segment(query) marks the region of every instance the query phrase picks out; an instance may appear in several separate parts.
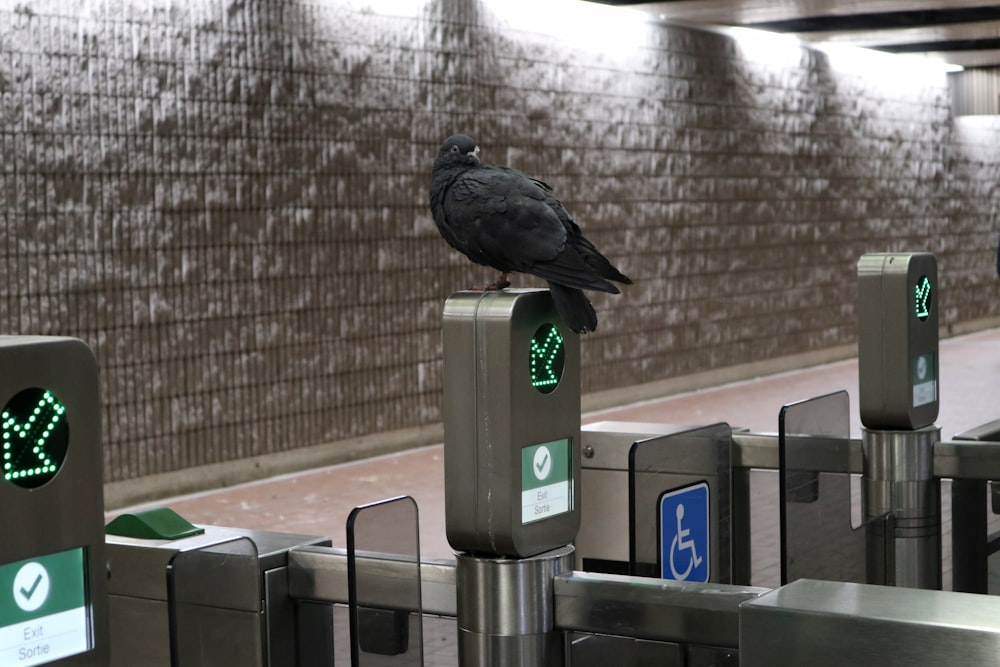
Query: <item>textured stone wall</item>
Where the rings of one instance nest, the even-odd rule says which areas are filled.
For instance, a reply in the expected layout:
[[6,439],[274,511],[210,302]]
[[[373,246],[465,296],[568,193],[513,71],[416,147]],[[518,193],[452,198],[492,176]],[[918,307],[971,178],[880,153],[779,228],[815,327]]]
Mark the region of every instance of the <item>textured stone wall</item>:
[[[623,11],[577,4],[599,14],[598,25],[556,33],[503,0],[156,0],[137,2],[0,1],[0,332],[78,335],[95,348],[101,368],[107,480],[121,480],[440,420],[440,312],[449,293],[493,276],[453,253],[439,237],[425,205],[430,166],[440,141],[457,131],[475,135],[487,160],[510,164],[550,181],[592,240],[637,282],[620,297],[595,296],[601,329],[584,340],[584,391],[602,390],[848,343],[855,339],[854,262],[866,251],[922,249],[939,254],[944,323],[953,324],[996,314],[992,255],[1000,195],[1000,124],[951,117],[944,76],[898,86],[864,73],[838,72],[822,53],[800,51],[789,62],[756,57],[728,37],[654,24],[619,25]],[[613,45],[614,34],[628,34],[628,48]]]

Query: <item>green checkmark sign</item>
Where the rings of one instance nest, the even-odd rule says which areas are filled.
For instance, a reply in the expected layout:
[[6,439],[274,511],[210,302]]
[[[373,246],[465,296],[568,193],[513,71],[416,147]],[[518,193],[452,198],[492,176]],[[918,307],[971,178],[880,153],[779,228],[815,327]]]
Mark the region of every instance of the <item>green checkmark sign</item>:
[[[87,599],[85,575],[87,564],[85,548],[80,547],[66,551],[35,556],[31,559],[0,565],[0,637],[6,627],[23,623],[33,619],[84,607]],[[7,664],[0,656],[0,663]]]
[[30,600],[33,595],[44,578],[42,574],[38,574],[35,579],[30,588],[26,589],[23,587],[20,588],[20,592],[26,600]]
[[564,439],[526,447],[521,450],[521,491],[524,492],[568,481],[571,469],[570,460],[571,440]]

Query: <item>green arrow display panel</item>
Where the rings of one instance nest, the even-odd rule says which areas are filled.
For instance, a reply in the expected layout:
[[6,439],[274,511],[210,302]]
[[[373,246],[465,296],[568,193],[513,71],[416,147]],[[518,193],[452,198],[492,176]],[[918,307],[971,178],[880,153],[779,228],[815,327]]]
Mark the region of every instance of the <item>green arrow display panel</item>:
[[918,279],[914,289],[914,315],[921,321],[925,321],[930,315],[932,291],[932,284],[930,279],[927,275],[923,275]]
[[29,388],[20,392],[10,399],[0,414],[0,442],[2,442],[4,479],[24,488],[36,488],[50,481],[59,471],[67,450],[69,439],[65,408],[50,390],[38,388]]
[[546,323],[537,330],[532,338],[530,345],[529,366],[530,377],[532,386],[542,393],[547,394],[553,391],[558,387],[562,374],[565,362],[565,346],[563,336],[554,324]]

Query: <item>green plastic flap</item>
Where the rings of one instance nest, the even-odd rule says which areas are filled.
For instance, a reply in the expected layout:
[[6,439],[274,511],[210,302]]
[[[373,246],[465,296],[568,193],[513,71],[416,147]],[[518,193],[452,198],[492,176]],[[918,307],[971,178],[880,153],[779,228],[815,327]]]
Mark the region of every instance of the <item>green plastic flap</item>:
[[203,528],[196,527],[168,507],[157,507],[132,513],[122,514],[106,525],[105,533],[111,535],[143,539],[175,540],[205,533]]

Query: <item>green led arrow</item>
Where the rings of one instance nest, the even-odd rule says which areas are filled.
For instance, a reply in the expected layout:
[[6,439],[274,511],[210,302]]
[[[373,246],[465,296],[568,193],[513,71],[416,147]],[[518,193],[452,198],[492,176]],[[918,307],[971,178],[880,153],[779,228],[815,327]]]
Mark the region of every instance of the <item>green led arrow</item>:
[[563,337],[555,326],[547,323],[538,329],[531,340],[529,365],[531,385],[543,393],[550,393],[558,386],[565,362],[565,349]]
[[8,402],[0,416],[0,440],[3,450],[3,471],[4,479],[26,488],[38,487],[50,480],[58,470],[66,451],[68,440],[68,430],[64,420],[65,408],[50,391],[39,389],[29,389],[21,392]]
[[931,282],[927,276],[922,276],[915,287],[915,313],[918,319],[922,321],[928,319],[931,300]]

